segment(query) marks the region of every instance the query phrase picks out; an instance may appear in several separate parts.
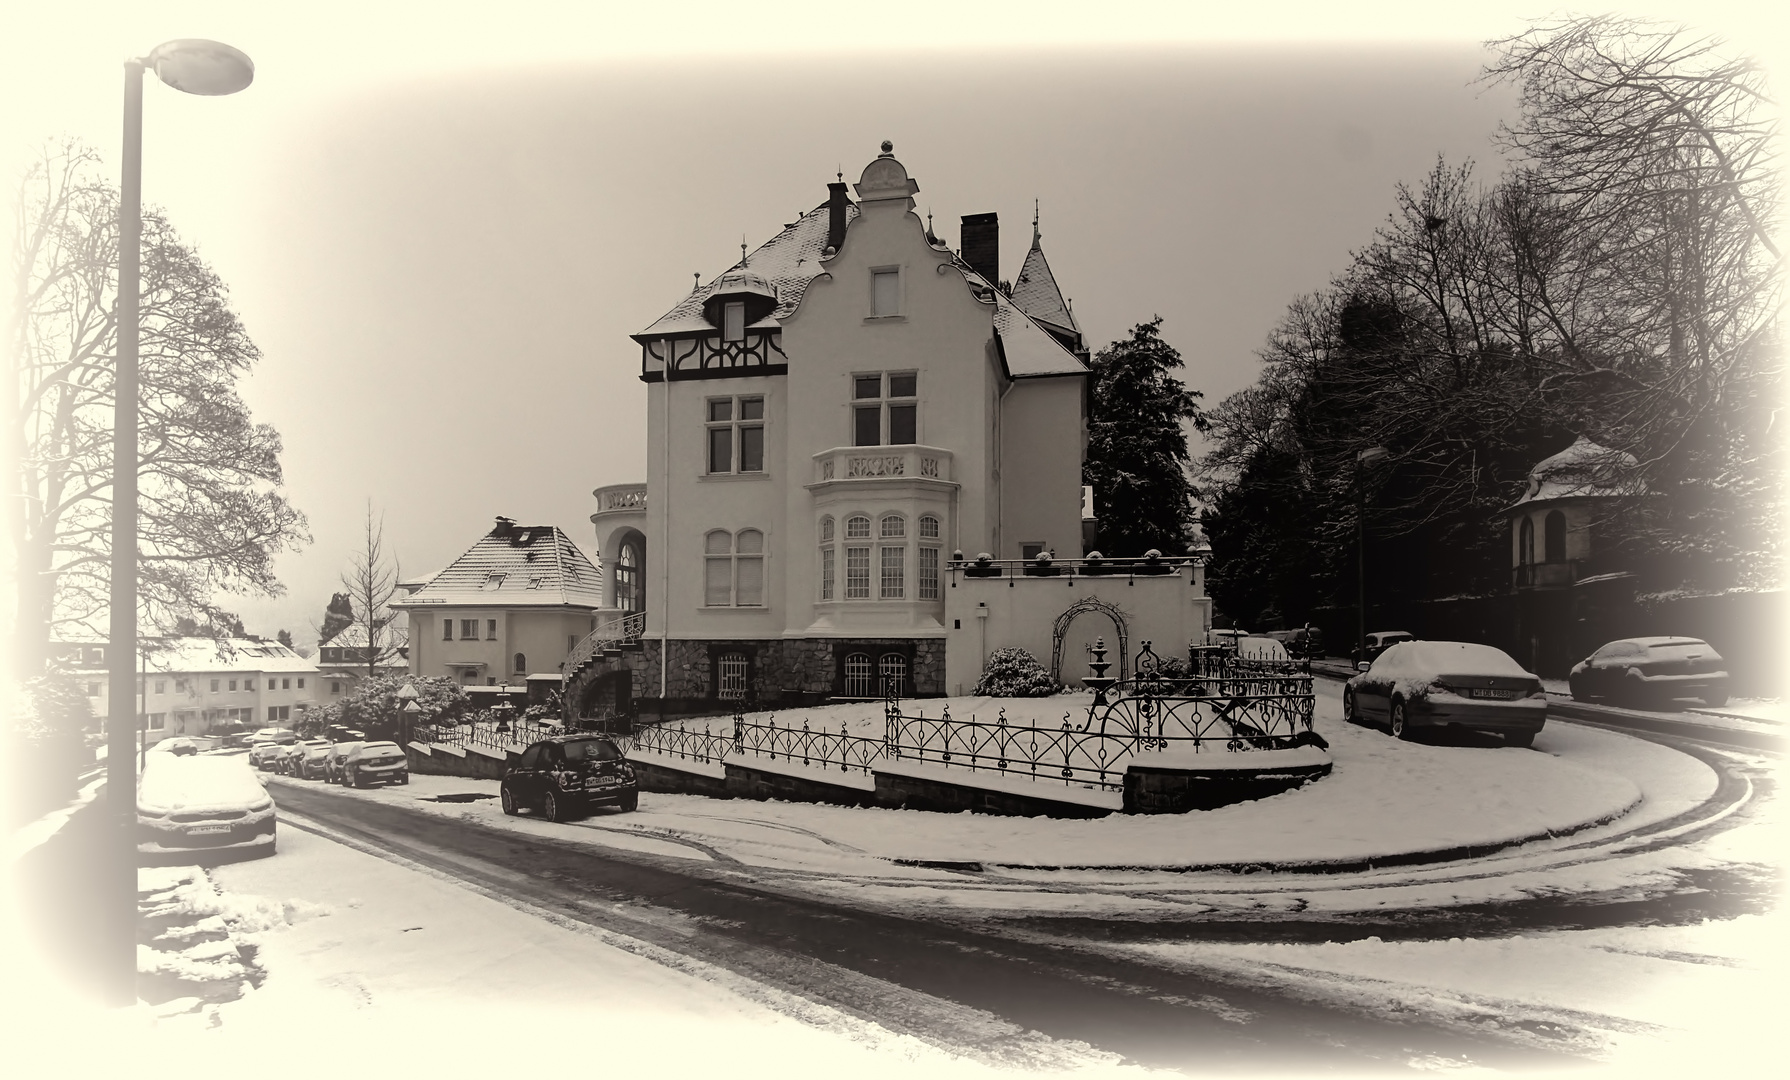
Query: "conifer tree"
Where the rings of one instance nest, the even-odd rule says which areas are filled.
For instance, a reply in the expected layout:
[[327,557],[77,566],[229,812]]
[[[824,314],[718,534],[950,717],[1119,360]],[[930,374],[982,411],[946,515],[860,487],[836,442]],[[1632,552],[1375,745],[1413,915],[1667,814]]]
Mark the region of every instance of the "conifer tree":
[[1099,531],[1098,546],[1107,557],[1137,557],[1154,548],[1166,554],[1183,554],[1191,548],[1194,536],[1193,488],[1187,470],[1189,455],[1185,422],[1204,431],[1207,419],[1197,403],[1201,393],[1186,388],[1174,372],[1184,366],[1179,352],[1160,338],[1161,316],[1134,327],[1130,337],[1111,344],[1094,356],[1088,448],[1082,482],[1092,486]]

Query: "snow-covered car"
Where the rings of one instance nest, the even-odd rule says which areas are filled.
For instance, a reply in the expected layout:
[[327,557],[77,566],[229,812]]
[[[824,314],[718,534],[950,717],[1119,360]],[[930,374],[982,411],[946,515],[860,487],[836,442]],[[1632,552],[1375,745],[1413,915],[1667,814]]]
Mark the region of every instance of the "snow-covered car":
[[1546,696],[1539,679],[1495,646],[1461,642],[1411,641],[1392,644],[1369,668],[1344,684],[1343,699],[1345,718],[1356,723],[1384,724],[1396,738],[1409,739],[1416,728],[1449,725],[1503,735],[1506,745],[1528,747],[1546,722]]
[[1406,630],[1374,632],[1367,634],[1365,642],[1354,650],[1354,658],[1358,666],[1363,663],[1371,664],[1393,645],[1402,642],[1415,640],[1415,636]]
[[404,752],[396,743],[384,741],[363,742],[349,752],[342,762],[340,783],[346,786],[364,787],[377,782],[407,784],[409,776],[408,760]]
[[306,749],[298,764],[298,775],[304,779],[326,779],[329,759],[334,745],[325,741],[305,743]]
[[282,757],[287,747],[277,742],[269,741],[260,741],[251,745],[248,758],[249,763],[257,768],[268,771],[274,771],[278,757]]
[[190,859],[195,853],[256,851],[271,855],[275,849],[276,812],[270,796],[243,757],[163,754],[149,757],[138,785],[138,851],[141,856],[177,855]]
[[178,736],[161,740],[149,747],[149,752],[159,752],[180,755],[188,755],[197,754],[201,748],[197,742],[190,738]]
[[606,737],[587,735],[559,735],[537,742],[527,748],[509,768],[499,788],[502,812],[513,815],[525,808],[539,810],[548,821],[562,821],[585,812],[594,805],[611,804],[624,811],[633,811],[638,805],[638,783],[633,769],[615,743]]
[[1573,699],[1605,698],[1635,705],[1660,705],[1677,698],[1696,698],[1713,708],[1727,703],[1729,677],[1723,658],[1705,640],[1686,637],[1657,636],[1610,641],[1571,669],[1568,680]]
[[331,751],[326,760],[325,779],[330,782],[338,783],[342,782],[343,764],[348,754],[361,745],[364,739],[338,742],[332,745]]

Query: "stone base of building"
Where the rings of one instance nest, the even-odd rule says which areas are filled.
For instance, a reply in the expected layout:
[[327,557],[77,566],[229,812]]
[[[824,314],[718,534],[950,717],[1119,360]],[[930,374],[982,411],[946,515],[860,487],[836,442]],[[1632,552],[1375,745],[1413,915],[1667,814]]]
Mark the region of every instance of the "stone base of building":
[[630,759],[640,790],[648,792],[696,795],[723,799],[733,797],[728,781],[722,778],[668,767],[635,759]]
[[730,796],[763,801],[773,799],[788,801],[864,807],[878,805],[873,792],[808,778],[735,764],[730,761],[726,765],[726,791]]
[[967,811],[992,815],[1067,818],[1100,818],[1112,813],[1110,809],[1054,799],[1041,795],[1026,795],[927,778],[881,772],[876,772],[875,804],[882,807],[952,813]]

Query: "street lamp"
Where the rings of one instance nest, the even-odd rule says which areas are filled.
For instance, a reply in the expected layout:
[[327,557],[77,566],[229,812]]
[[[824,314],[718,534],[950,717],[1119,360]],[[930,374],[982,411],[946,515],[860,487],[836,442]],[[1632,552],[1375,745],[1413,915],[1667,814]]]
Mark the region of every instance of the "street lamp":
[[227,95],[244,89],[253,81],[254,65],[245,54],[227,45],[197,38],[165,42],[143,57],[125,61],[122,171],[119,216],[118,342],[115,377],[114,462],[110,604],[109,704],[107,720],[107,803],[115,819],[117,848],[110,859],[116,907],[110,922],[113,937],[104,995],[109,1005],[129,1006],[136,1002],[136,806],[134,661],[137,650],[138,490],[137,480],[139,391],[138,379],[143,71],[151,68],[164,83],[185,92],[205,96]]
[[1357,518],[1358,536],[1358,630],[1356,653],[1357,662],[1364,659],[1366,651],[1365,570],[1365,528],[1366,494],[1365,487],[1361,482],[1361,469],[1380,463],[1389,456],[1389,452],[1384,446],[1375,446],[1359,451],[1356,456],[1355,477],[1359,501]]

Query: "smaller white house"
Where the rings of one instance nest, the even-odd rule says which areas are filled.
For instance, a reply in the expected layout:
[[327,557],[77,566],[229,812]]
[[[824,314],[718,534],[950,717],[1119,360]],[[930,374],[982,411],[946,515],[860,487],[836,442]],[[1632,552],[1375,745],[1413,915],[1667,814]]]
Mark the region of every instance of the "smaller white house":
[[[170,736],[207,734],[229,725],[252,727],[294,724],[319,701],[320,677],[316,665],[282,644],[253,637],[218,639],[207,637],[184,637],[146,641],[139,680],[139,713],[149,745]],[[103,647],[86,646],[74,674],[84,688],[96,716],[106,716],[108,687]]]

